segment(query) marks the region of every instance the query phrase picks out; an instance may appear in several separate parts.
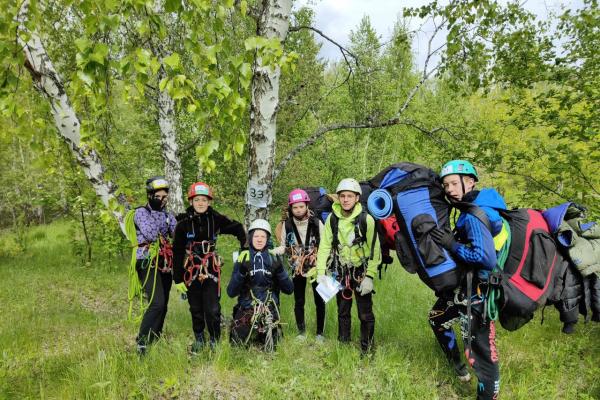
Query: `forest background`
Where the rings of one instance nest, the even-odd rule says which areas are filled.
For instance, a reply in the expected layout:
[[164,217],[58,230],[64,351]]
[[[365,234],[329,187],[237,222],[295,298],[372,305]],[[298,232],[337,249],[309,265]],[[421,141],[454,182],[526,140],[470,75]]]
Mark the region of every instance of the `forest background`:
[[[145,203],[144,182],[151,175],[165,175],[172,183],[170,206],[175,213],[185,209],[184,194],[188,185],[201,179],[216,189],[215,207],[246,223],[259,216],[276,222],[289,191],[296,186],[323,186],[332,192],[340,178],[368,179],[393,162],[412,161],[438,170],[447,159],[466,158],[478,166],[483,186],[496,186],[511,207],[545,208],[568,200],[586,205],[590,218],[599,218],[600,179],[597,172],[600,165],[600,13],[597,1],[589,0],[562,8],[542,21],[519,2],[451,1],[402,10],[389,38],[384,43],[367,16],[352,30],[348,46],[337,45],[341,55],[336,62],[319,59],[319,41],[331,39],[314,24],[314,11],[308,6],[294,6],[291,0],[45,1],[5,1],[0,19],[0,164],[4,184],[0,193],[0,257],[3,269],[17,264],[40,280],[36,264],[48,254],[84,275],[99,274],[106,280],[122,278],[129,247],[120,230],[125,210]],[[32,378],[25,372],[31,365],[24,361],[19,368],[2,368],[5,377]],[[119,387],[113,378],[81,387],[82,391]],[[398,268],[393,274],[409,281],[386,283],[395,291],[412,282]],[[580,387],[583,393],[598,393],[598,386],[584,379]],[[4,343],[30,328],[23,326],[5,332]],[[4,350],[3,367],[12,365],[12,352]],[[142,385],[151,396],[165,386]],[[423,23],[427,30],[411,29],[409,21]],[[427,299],[424,287],[412,294]],[[415,52],[424,55],[422,62],[415,62]],[[597,331],[586,332],[597,340]],[[413,48],[418,35],[420,49]],[[462,392],[452,386],[449,393]]]

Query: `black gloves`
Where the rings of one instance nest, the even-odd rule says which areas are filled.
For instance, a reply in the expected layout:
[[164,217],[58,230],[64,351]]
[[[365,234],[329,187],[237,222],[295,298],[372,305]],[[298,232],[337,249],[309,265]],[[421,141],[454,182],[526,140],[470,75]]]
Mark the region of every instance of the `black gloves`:
[[238,271],[242,276],[246,276],[248,273],[248,263],[242,262],[240,263],[239,264]]
[[382,257],[381,264],[384,265],[389,265],[393,263],[393,258],[388,254],[386,254],[382,253]]
[[430,231],[430,235],[433,240],[439,245],[448,250],[452,250],[453,246],[457,243],[453,235],[450,231],[438,228],[435,228]]

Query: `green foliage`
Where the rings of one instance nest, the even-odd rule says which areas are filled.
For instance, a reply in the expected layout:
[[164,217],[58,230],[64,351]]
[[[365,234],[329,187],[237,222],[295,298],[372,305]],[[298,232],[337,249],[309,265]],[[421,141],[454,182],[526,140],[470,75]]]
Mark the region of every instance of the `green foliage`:
[[5,231],[0,238],[0,258],[15,258],[19,256],[24,252],[25,248],[23,243],[18,240],[18,235],[14,234],[7,234]]
[[[372,359],[361,359],[358,346],[359,322],[353,311],[353,343],[344,346],[337,342],[337,321],[335,301],[327,304],[325,344],[320,346],[313,339],[315,309],[311,299],[306,304],[308,339],[302,343],[295,338],[292,296],[282,296],[282,315],[285,335],[276,353],[269,355],[256,350],[230,347],[225,333],[215,353],[206,350],[193,358],[188,354],[192,333],[188,304],[174,292],[170,300],[164,335],[143,360],[136,355],[134,339],[138,326],[126,320],[127,298],[126,258],[114,261],[113,269],[85,267],[69,253],[68,225],[61,223],[32,229],[25,234],[31,240],[27,253],[21,257],[0,260],[4,278],[0,283],[0,308],[3,318],[0,340],[3,352],[0,356],[0,398],[74,398],[136,399],[159,398],[257,398],[298,399],[330,398],[332,393],[342,397],[383,399],[392,398],[470,398],[475,391],[475,383],[461,384],[453,375],[433,336],[426,315],[435,297],[414,275],[409,275],[396,264],[390,266],[382,281],[375,281],[377,293],[374,299],[376,354]],[[567,336],[560,333],[561,324],[555,311],[546,308],[544,324],[540,326],[540,315],[518,332],[498,331],[498,346],[501,359],[502,396],[512,399],[555,398],[593,399],[600,394],[597,359],[600,354],[597,324],[578,324],[576,334]],[[225,237],[219,243],[219,249],[226,262],[223,285],[229,279],[231,268],[230,254],[236,247],[236,239]],[[229,316],[234,300],[224,296],[221,301],[224,315]],[[39,282],[52,282],[44,286]]]

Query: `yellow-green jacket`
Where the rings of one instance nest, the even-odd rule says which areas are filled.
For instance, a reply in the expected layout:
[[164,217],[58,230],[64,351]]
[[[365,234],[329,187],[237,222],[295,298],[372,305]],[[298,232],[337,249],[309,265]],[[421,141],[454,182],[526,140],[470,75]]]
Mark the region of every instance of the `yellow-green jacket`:
[[[355,236],[355,226],[354,222],[362,211],[362,207],[360,203],[356,204],[351,215],[347,217],[343,216],[341,206],[339,202],[335,202],[332,207],[334,213],[339,218],[338,225],[338,237],[340,245],[338,251],[340,261],[343,265],[349,263],[356,267],[361,266],[361,256],[368,259],[366,275],[373,278],[377,275],[377,268],[381,261],[381,253],[373,216],[367,215],[367,232],[366,239],[362,246],[356,245],[350,246]],[[322,236],[320,242],[317,259],[317,274],[321,275],[325,274],[327,267],[327,260],[332,250],[333,233],[331,227],[331,214],[325,222],[325,228]],[[375,235],[375,241],[373,241],[373,235]],[[371,252],[373,252],[373,257],[371,258]]]

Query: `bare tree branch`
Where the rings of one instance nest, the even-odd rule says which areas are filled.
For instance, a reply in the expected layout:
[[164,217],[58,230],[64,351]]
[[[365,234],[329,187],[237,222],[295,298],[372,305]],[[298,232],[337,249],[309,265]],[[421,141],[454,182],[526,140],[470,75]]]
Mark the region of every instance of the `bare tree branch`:
[[[445,126],[429,130],[420,126],[412,120],[407,120],[396,117],[387,120],[357,123],[338,123],[320,127],[306,140],[295,147],[279,162],[273,173],[273,181],[275,181],[291,160],[303,150],[307,147],[315,143],[328,132],[347,129],[370,129],[387,127],[401,125],[411,127],[417,130],[435,140],[435,133],[446,130]],[[443,142],[441,139],[437,138],[437,140]]]
[[440,24],[435,26],[434,31],[429,39],[427,49],[428,49],[427,54],[421,76],[421,78],[417,84],[412,88],[407,97],[404,103],[400,108],[397,114],[397,118],[407,109],[410,103],[418,91],[425,82],[440,66],[439,64],[430,70],[428,68],[431,57],[441,50],[445,45],[440,46],[433,51],[431,51],[432,42],[437,35],[445,24],[445,20]]
[[[313,144],[326,133],[334,130],[351,129],[368,129],[379,128],[397,125],[403,125],[412,127],[440,143],[441,139],[435,137],[435,133],[442,131],[450,131],[444,127],[437,128],[431,131],[421,127],[413,121],[400,118],[406,110],[416,94],[425,82],[440,66],[439,62],[435,67],[430,69],[429,64],[432,57],[447,45],[444,44],[432,50],[432,42],[446,24],[445,18],[440,24],[435,24],[435,28],[431,36],[428,41],[427,49],[427,53],[420,79],[410,92],[394,118],[382,121],[368,121],[353,123],[340,123],[324,126],[319,128],[306,140],[298,145],[280,161],[274,171],[274,176],[273,180],[275,180],[287,165],[291,159],[295,157],[300,151]],[[344,48],[340,45],[326,36],[322,34],[322,32],[311,27],[300,26],[289,29],[296,31],[300,29],[310,29],[320,34],[337,46],[344,56]]]
[[499,172],[505,174],[519,176],[523,178],[545,190],[546,190],[567,201],[571,201],[573,200],[566,197],[566,196],[560,193],[553,189],[545,183],[527,174],[520,173],[515,171],[507,171],[498,169],[494,169],[494,172]]
[[299,31],[303,29],[311,30],[316,33],[331,43],[338,47],[341,53],[344,57],[347,63],[349,64],[346,55],[348,55],[354,58],[356,64],[358,64],[359,60],[357,56],[320,30],[311,26],[307,26],[301,25],[303,26],[295,26],[289,28],[289,32],[295,32]]
[[178,156],[180,157],[195,147],[202,140],[202,136],[196,136],[195,138],[180,148],[178,152]]

